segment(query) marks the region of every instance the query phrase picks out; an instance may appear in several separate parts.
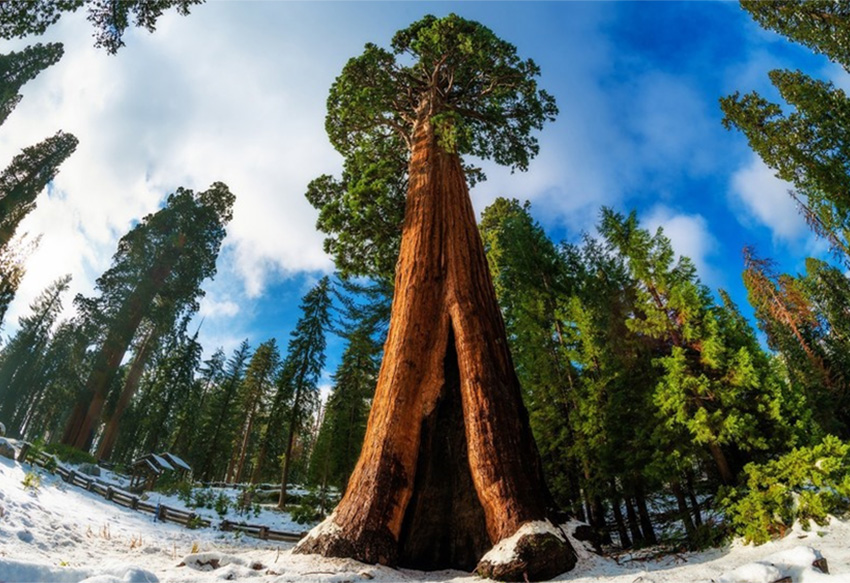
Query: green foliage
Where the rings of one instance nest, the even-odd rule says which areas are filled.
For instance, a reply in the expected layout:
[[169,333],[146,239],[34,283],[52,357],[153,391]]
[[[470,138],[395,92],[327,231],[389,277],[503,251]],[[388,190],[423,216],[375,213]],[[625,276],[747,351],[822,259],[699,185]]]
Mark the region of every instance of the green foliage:
[[0,6],[0,38],[9,39],[42,34],[66,12],[73,12],[86,5],[88,13],[87,18],[94,27],[95,48],[105,48],[109,54],[115,54],[120,47],[124,46],[123,35],[132,20],[133,24],[153,32],[157,20],[165,10],[174,6],[179,14],[187,15],[191,6],[199,4],[204,0],[93,0],[86,2],[82,0],[5,0]]
[[42,482],[41,475],[35,472],[30,471],[26,473],[22,482],[24,489],[29,491],[34,494],[37,493],[41,486]]
[[216,496],[212,489],[193,489],[192,495],[191,506],[195,508],[199,507],[209,509],[213,509],[216,502]]
[[[443,18],[428,16],[394,35],[390,50],[368,43],[362,55],[349,60],[330,89],[326,129],[332,145],[346,158],[341,180],[324,175],[310,184],[306,197],[321,212],[317,227],[328,235],[324,244],[343,276],[367,276],[391,285],[403,218],[409,156],[413,148],[414,127],[424,122],[433,125],[443,150],[462,156],[472,155],[525,171],[538,150],[537,138],[531,134],[556,117],[555,100],[536,85],[540,70],[533,61],[519,59],[514,47],[480,24],[452,14]],[[477,169],[466,168],[470,182],[484,177]]]
[[0,56],[0,126],[14,109],[21,99],[20,88],[27,82],[32,79],[45,68],[56,63],[63,56],[63,46],[58,43],[50,43],[43,45],[39,44],[27,47],[19,52],[12,52]]
[[229,510],[231,502],[229,497],[224,492],[220,492],[215,498],[214,503],[214,509],[221,519],[226,515]]
[[55,362],[47,358],[53,327],[62,309],[62,297],[68,288],[71,276],[65,276],[52,284],[40,294],[30,306],[31,314],[20,318],[18,324],[18,331],[6,344],[0,352],[0,418],[7,422],[10,430],[18,430],[24,421],[37,408],[42,405],[46,397],[46,389],[51,380],[49,374]]
[[[850,162],[847,119],[850,112],[850,98],[831,83],[814,79],[798,71],[775,70],[770,72],[770,79],[784,100],[791,108],[787,111],[754,91],[743,96],[738,92],[721,100],[725,127],[736,127],[745,134],[752,148],[779,177],[792,182],[796,190],[792,195],[800,202],[810,226],[831,243],[835,250],[850,260],[847,235],[850,224],[850,207],[846,194],[850,181],[847,169]],[[744,1],[743,5],[763,27],[772,29],[825,55],[850,71],[850,55],[848,51],[848,31],[850,27],[850,11],[844,3],[822,0],[810,1],[793,0],[786,2],[766,2]]]
[[87,463],[88,464],[97,464],[96,458],[88,452],[64,444],[56,443],[52,443],[44,446],[44,452],[55,455],[60,461],[71,464],[76,465]]
[[21,220],[35,208],[37,196],[56,175],[61,164],[75,151],[78,141],[73,135],[61,131],[34,146],[25,148],[0,175],[0,249],[4,248],[13,237]]
[[828,435],[821,443],[812,447],[798,448],[775,460],[760,464],[749,463],[744,470],[745,480],[740,487],[727,489],[719,497],[720,506],[724,509],[732,531],[750,542],[760,544],[782,535],[799,519],[806,528],[810,519],[819,525],[825,524],[829,515],[841,515],[850,510],[850,444]]
[[319,491],[311,489],[307,494],[303,495],[297,505],[288,509],[293,520],[299,524],[314,524],[325,518],[327,505],[327,501]]

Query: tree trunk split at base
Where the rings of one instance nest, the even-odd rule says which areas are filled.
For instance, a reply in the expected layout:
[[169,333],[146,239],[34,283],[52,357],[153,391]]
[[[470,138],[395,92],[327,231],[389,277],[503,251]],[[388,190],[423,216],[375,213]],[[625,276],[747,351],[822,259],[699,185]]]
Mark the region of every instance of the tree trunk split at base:
[[[441,149],[428,120],[419,123],[415,132],[405,221],[398,264],[390,328],[362,452],[344,495],[334,514],[299,544],[295,552],[354,558],[364,562],[432,569],[472,569],[490,547],[516,534],[523,525],[552,518],[555,513],[507,344],[505,332],[459,157]],[[565,537],[532,534],[521,537],[522,556],[507,569],[488,563],[486,572],[505,580],[549,578],[574,566],[575,554]]]

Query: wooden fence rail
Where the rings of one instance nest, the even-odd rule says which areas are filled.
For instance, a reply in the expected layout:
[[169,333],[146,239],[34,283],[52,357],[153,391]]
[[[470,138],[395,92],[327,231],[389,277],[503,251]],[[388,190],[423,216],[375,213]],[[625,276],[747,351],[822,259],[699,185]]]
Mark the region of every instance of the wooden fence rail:
[[[69,484],[97,494],[114,503],[133,510],[152,514],[158,521],[175,523],[188,528],[209,527],[213,524],[209,519],[199,517],[196,513],[159,504],[152,504],[143,500],[138,496],[104,483],[95,478],[64,467],[54,456],[33,449],[28,443],[24,442],[18,456],[18,461],[24,463],[29,458],[29,463],[39,466],[60,476],[61,479]],[[264,540],[291,542],[299,542],[307,533],[293,533],[275,530],[263,525],[254,525],[243,523],[234,523],[223,519],[218,526],[221,531],[232,532],[240,532],[248,536]]]

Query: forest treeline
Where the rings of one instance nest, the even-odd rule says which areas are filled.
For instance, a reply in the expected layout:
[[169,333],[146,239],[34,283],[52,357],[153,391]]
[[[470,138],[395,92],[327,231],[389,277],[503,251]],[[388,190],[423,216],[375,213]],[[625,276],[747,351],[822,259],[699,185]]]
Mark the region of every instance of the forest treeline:
[[[793,193],[813,230],[832,244],[835,261],[808,258],[804,273],[781,273],[772,260],[747,247],[742,254],[742,276],[756,321],[747,320],[725,291],[708,289],[689,258],[677,257],[665,233],[642,228],[636,214],[601,208],[595,233],[571,242],[553,241],[534,218],[530,204],[500,197],[482,213],[479,227],[517,372],[549,486],[558,506],[626,546],[657,543],[660,501],[670,500],[688,544],[704,545],[733,530],[759,542],[784,531],[795,518],[825,519],[827,514],[847,509],[850,498],[850,282],[844,272],[850,264],[847,125],[850,101],[840,89],[799,72],[775,71],[770,75],[792,112],[754,93],[721,99],[725,125],[743,131],[754,150],[794,188]],[[125,235],[91,295],[74,297],[75,316],[60,321],[70,280],[64,276],[43,291],[0,349],[0,418],[11,435],[61,444],[122,465],[145,453],[167,450],[189,461],[197,480],[282,484],[279,504],[284,506],[288,483],[344,489],[360,452],[387,331],[406,186],[405,163],[388,140],[371,142],[347,158],[341,179],[323,175],[308,186],[307,199],[320,210],[319,224],[340,273],[319,279],[303,297],[298,320],[284,348],[273,338],[252,346],[246,341],[229,353],[219,348],[204,360],[195,322],[204,283],[212,277],[236,196],[221,182],[200,193],[180,188]],[[61,132],[17,156],[0,178],[0,322],[23,274],[28,244],[15,230],[77,142]],[[741,3],[761,24],[830,57],[850,72],[850,10],[837,2]],[[20,100],[19,87],[62,56],[60,45],[39,45],[0,57],[0,124]],[[325,404],[319,394],[327,339],[333,333],[346,343]]]

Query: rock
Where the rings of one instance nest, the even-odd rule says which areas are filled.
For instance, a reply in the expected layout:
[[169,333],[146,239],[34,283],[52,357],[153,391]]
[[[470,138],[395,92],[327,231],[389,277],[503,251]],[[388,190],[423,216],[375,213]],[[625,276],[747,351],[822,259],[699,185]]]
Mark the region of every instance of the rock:
[[78,471],[82,473],[90,476],[99,477],[101,476],[101,469],[97,465],[89,463],[83,463],[78,467]]
[[4,438],[0,437],[0,456],[8,458],[14,460],[16,459],[16,451],[14,447]]
[[1,421],[0,424],[0,437],[4,437],[6,433],[6,429],[4,424]]
[[511,538],[502,541],[483,557],[476,568],[476,572],[479,576],[501,581],[540,581],[550,579],[573,568],[577,559],[574,551],[564,535],[547,521],[525,523]]
[[813,567],[818,570],[825,574],[829,574],[828,564],[826,558],[821,557],[817,559],[812,563]]

